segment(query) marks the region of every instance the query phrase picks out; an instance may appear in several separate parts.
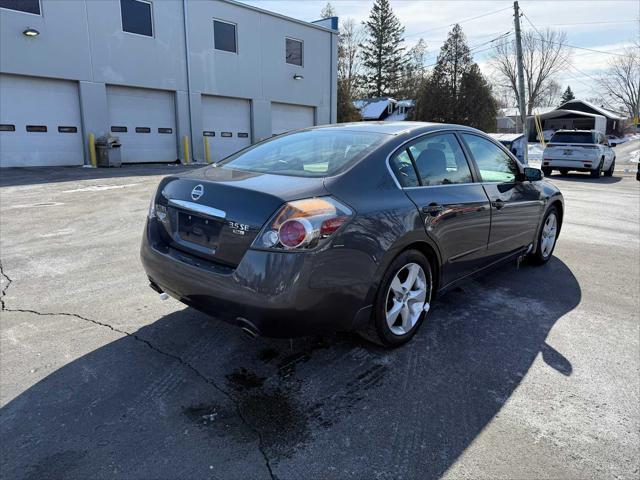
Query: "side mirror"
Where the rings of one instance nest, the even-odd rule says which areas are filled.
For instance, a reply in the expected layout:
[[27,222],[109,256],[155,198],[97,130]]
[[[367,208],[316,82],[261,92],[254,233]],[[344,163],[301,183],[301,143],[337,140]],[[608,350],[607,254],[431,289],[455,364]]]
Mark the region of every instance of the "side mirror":
[[543,179],[543,174],[541,170],[536,168],[528,167],[524,167],[524,179],[527,181],[536,182],[534,181],[539,181]]

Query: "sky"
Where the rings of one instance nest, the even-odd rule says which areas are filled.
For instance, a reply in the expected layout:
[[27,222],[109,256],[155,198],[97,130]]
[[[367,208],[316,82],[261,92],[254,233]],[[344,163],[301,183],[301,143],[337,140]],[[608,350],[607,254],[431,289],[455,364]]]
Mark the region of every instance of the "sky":
[[[540,30],[547,28],[566,31],[568,45],[607,52],[601,53],[573,48],[571,66],[557,76],[557,80],[562,86],[562,91],[569,84],[577,98],[599,97],[595,78],[604,73],[608,62],[619,54],[634,41],[640,40],[640,0],[520,0],[519,4],[526,17],[522,19],[523,29],[532,30],[527,18]],[[452,24],[459,22],[471,47],[485,43],[506,32],[513,31],[513,0],[450,0],[446,1],[430,0],[390,0],[393,9],[405,28],[405,41],[408,48],[424,37],[428,46],[427,63],[434,63],[439,50]],[[311,21],[319,18],[321,9],[327,4],[326,0],[242,0],[246,3],[305,21]],[[330,0],[340,19],[352,18],[359,22],[367,19],[373,0]],[[474,58],[485,74],[492,75],[489,59],[492,51],[483,46],[477,49]]]

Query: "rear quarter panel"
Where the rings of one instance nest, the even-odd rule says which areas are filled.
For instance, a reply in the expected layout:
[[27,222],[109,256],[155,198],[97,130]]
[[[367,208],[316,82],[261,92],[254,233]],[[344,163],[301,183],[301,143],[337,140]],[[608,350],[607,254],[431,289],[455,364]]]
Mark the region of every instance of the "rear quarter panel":
[[333,242],[333,248],[345,249],[352,253],[349,263],[358,269],[368,264],[366,275],[359,275],[368,286],[367,303],[372,303],[380,281],[387,267],[396,256],[409,245],[422,242],[429,245],[440,258],[437,246],[427,237],[422,220],[415,205],[402,190],[397,187],[387,166],[386,159],[404,140],[402,136],[398,136],[384,145],[340,176],[325,179],[325,188],[338,199],[346,203],[356,211],[356,217],[346,227]]

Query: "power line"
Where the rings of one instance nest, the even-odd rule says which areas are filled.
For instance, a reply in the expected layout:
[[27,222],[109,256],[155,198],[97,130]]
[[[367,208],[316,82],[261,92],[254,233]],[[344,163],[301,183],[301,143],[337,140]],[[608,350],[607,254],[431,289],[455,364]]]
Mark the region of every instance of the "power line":
[[606,21],[586,22],[564,23],[541,24],[537,25],[540,27],[559,26],[571,26],[588,25],[613,24],[634,23],[638,23],[638,20],[629,20],[625,21]]
[[[498,40],[506,38],[513,32],[509,31],[504,33],[503,33],[496,37],[488,41],[483,42],[469,47],[469,53],[472,53],[479,48],[492,43]],[[436,58],[439,56],[440,52],[434,53],[426,56],[425,59]],[[496,36],[496,33],[491,34]]]
[[617,56],[626,57],[630,57],[629,55],[616,53],[593,49],[585,47],[580,47],[564,43],[555,42],[544,38],[542,34],[525,13],[523,12],[522,14],[528,22],[538,34],[543,42],[544,42],[561,46],[565,46],[570,48],[588,51],[598,53]]
[[511,7],[504,8],[493,11],[477,16],[464,19],[457,22],[432,28],[427,30],[422,31],[413,33],[405,36],[405,38],[426,33],[437,30],[451,27],[457,24],[460,24],[472,21],[481,18],[505,11],[511,9]]

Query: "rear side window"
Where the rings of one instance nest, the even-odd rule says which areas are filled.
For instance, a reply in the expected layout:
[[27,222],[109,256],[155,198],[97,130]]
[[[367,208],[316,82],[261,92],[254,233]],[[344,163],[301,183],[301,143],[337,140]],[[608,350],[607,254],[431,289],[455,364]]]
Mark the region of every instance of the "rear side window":
[[336,173],[345,166],[355,163],[374,150],[387,136],[382,134],[363,132],[327,130],[319,129],[278,136],[237,153],[221,162],[222,168],[303,177],[321,177],[330,176]]
[[486,139],[476,135],[464,134],[463,132],[462,136],[470,151],[480,171],[483,182],[511,182],[515,181],[518,171],[518,167],[511,157],[495,144]]
[[553,135],[549,143],[580,143],[591,144],[595,143],[592,132],[558,132]]
[[420,185],[418,179],[417,175],[408,152],[405,148],[392,157],[390,161],[390,166],[399,182],[402,187],[415,187]]
[[449,133],[429,135],[408,146],[415,163],[422,185],[427,186],[467,183],[473,182],[470,168],[467,162],[462,149],[455,135]]

